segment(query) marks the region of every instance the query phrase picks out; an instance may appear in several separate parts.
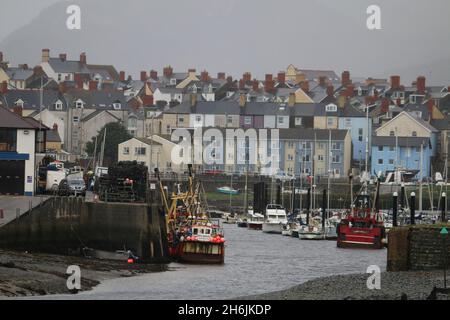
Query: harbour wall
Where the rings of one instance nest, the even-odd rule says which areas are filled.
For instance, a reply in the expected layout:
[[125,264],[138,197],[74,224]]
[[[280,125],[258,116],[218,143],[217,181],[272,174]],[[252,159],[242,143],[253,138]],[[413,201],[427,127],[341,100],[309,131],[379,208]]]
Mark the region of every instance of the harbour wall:
[[[447,264],[449,263],[450,243],[449,236],[444,236],[440,234],[442,227],[438,225],[434,226],[424,226],[418,225],[416,226],[400,227],[394,228],[389,231],[388,247],[387,270],[389,271],[430,270],[443,268],[446,254],[447,260]],[[450,229],[449,225],[445,226]]]
[[66,197],[53,197],[41,205],[34,208],[8,224],[0,228],[0,248],[34,252],[39,252],[59,254],[72,254],[84,247],[113,252],[117,250],[130,250],[144,261],[153,262],[163,261],[168,257],[164,215],[157,205],[150,205],[142,203],[123,203],[85,202],[82,198]]

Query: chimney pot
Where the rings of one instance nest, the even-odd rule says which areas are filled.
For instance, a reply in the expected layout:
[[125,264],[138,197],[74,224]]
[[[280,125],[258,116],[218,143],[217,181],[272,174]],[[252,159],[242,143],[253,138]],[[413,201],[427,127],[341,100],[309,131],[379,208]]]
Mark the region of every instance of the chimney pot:
[[351,84],[350,73],[349,71],[343,71],[341,77],[341,83],[343,86],[347,86],[347,85]]
[[80,55],[80,63],[82,64],[86,64],[87,62],[87,57],[85,52],[82,52]]
[[151,70],[150,73],[150,78],[154,80],[158,80],[158,72],[155,70]]
[[426,78],[423,76],[419,76],[416,83],[417,93],[424,95],[426,90]]
[[126,76],[125,71],[120,71],[119,76],[119,81],[121,82],[125,82]]
[[50,57],[50,50],[48,49],[42,49],[42,62],[48,62]]
[[147,75],[146,71],[141,71],[140,74],[140,80],[144,82],[147,81]]
[[391,88],[395,90],[396,90],[400,88],[400,76],[396,75],[392,75],[394,76],[391,76]]

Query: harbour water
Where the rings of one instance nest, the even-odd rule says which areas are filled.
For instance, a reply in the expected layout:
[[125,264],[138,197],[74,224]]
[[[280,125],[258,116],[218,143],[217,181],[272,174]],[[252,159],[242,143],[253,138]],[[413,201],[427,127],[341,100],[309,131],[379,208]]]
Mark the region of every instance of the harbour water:
[[45,299],[203,299],[224,299],[257,294],[285,289],[304,282],[314,278],[340,274],[359,273],[365,273],[369,265],[377,265],[385,271],[387,249],[379,250],[337,249],[335,241],[307,241],[279,235],[265,234],[260,231],[255,231],[239,228],[235,225],[224,225],[227,242],[225,261],[225,265],[210,265],[206,266],[190,265],[185,265],[173,263],[169,265],[169,271],[104,281],[93,290],[75,295],[58,295],[41,297]]

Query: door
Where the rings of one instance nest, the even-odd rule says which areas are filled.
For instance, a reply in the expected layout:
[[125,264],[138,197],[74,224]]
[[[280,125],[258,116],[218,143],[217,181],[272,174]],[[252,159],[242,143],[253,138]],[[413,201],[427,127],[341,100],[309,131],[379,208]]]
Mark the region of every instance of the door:
[[0,163],[0,194],[24,195],[25,173],[25,161],[7,160],[2,160]]

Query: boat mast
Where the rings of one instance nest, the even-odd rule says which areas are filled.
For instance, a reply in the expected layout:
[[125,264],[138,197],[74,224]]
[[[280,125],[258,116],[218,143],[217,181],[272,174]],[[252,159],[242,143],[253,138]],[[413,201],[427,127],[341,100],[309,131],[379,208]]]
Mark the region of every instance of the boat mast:
[[[330,210],[330,185],[331,167],[332,154],[331,149],[331,130],[329,130],[329,144],[328,149],[329,153],[328,160],[328,176],[327,195],[327,207],[329,213]],[[328,213],[327,217],[330,215]],[[327,214],[326,212],[325,214]]]
[[419,190],[419,212],[422,212],[423,208],[423,187],[422,183],[423,177],[423,143],[421,144],[420,159],[420,171]]

